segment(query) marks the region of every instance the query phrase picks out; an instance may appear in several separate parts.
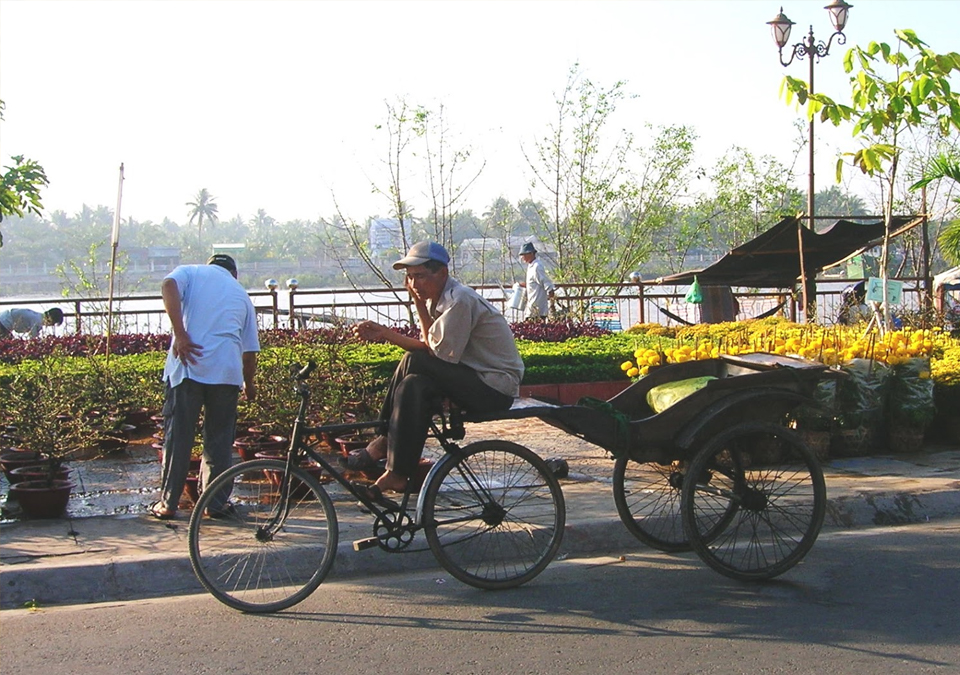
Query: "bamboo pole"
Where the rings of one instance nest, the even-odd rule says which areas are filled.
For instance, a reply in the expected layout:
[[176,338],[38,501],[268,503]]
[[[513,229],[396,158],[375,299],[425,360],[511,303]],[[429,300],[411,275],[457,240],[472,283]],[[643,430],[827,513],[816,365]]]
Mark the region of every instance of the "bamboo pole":
[[124,176],[124,166],[122,162],[119,169],[118,195],[114,221],[111,237],[111,256],[108,297],[108,321],[106,329],[106,349],[105,362],[108,367],[111,350],[111,338],[113,330],[113,304],[116,266],[119,238],[119,232],[121,213],[122,191]]

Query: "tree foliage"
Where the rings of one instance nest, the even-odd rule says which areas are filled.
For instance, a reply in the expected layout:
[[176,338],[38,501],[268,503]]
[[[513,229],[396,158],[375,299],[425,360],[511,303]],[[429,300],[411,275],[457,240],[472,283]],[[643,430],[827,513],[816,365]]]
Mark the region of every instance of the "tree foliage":
[[[22,155],[11,156],[14,165],[3,167],[4,171],[0,177],[0,223],[6,217],[13,215],[21,217],[26,213],[31,213],[37,215],[41,214],[42,204],[40,190],[50,184],[43,167],[35,160],[27,159]],[[4,102],[0,99],[0,120],[3,119]],[[0,247],[3,247],[3,235],[0,231]]]
[[[907,133],[920,127],[935,126],[943,136],[960,131],[960,95],[954,92],[949,78],[960,69],[960,53],[937,54],[911,30],[895,30],[896,48],[886,43],[870,42],[866,48],[855,46],[844,57],[844,70],[850,74],[850,104],[838,103],[825,94],[811,94],[802,80],[787,76],[782,89],[789,104],[795,95],[801,105],[806,104],[809,118],[819,114],[820,119],[835,124],[852,123],[853,134],[862,144],[856,151],[843,153],[837,163],[838,183],[847,162],[869,176],[881,177],[886,187],[884,215],[888,225],[881,256],[881,275],[886,278],[888,271],[890,220],[892,216],[899,160],[904,151],[903,142]],[[886,284],[884,284],[885,324],[891,325],[890,303],[886,301]]]
[[[536,234],[552,248],[557,280],[596,283],[620,281],[650,256],[653,235],[672,219],[677,197],[685,192],[689,181],[695,134],[687,127],[667,127],[657,130],[649,148],[638,149],[632,132],[621,130],[612,135],[609,130],[618,106],[628,95],[622,81],[605,88],[581,74],[579,65],[571,67],[564,90],[555,98],[556,116],[545,135],[537,141],[527,162],[532,172],[534,189],[545,194],[539,223],[535,227]],[[643,166],[638,173],[632,168],[635,164]]]
[[218,207],[215,201],[216,198],[211,195],[206,188],[202,188],[192,202],[187,202],[186,206],[190,207],[188,225],[192,225],[196,220],[198,236],[197,238],[199,252],[203,252],[202,240],[203,222],[205,217],[211,225],[217,222],[218,218]]

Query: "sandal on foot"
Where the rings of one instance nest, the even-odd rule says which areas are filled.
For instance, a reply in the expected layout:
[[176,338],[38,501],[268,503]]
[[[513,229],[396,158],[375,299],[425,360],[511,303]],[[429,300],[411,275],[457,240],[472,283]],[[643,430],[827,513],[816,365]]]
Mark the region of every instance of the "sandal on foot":
[[176,510],[172,510],[166,507],[159,501],[150,506],[148,510],[152,516],[160,520],[173,520],[176,516]]
[[366,448],[362,448],[350,452],[347,456],[339,458],[339,462],[342,467],[350,470],[357,471],[369,470],[375,468],[378,464],[379,460],[373,458],[369,453]]
[[397,502],[385,496],[380,488],[375,484],[366,484],[352,481],[351,485],[357,494],[365,499],[391,511],[400,511],[400,506]]

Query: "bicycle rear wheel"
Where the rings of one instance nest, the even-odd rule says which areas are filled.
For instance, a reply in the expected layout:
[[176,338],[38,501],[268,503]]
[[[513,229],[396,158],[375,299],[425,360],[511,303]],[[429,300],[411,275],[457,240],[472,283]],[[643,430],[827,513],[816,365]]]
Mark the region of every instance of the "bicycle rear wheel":
[[693,549],[713,569],[729,577],[741,580],[761,580],[776,577],[789,569],[803,558],[816,540],[825,515],[826,492],[823,474],[814,455],[792,430],[775,424],[744,422],[716,436],[693,459],[682,492],[682,514],[686,531]]
[[[203,493],[195,506],[189,525],[190,558],[194,570],[204,587],[222,603],[244,612],[273,612],[292,606],[309,596],[321,583],[332,567],[338,543],[338,525],[333,505],[327,493],[316,480],[301,468],[294,468],[290,480],[290,496],[284,509],[275,479],[285,471],[285,462],[280,460],[256,460],[236,465],[219,476]],[[214,504],[222,504],[229,495],[231,506],[218,518],[205,517],[204,512]]]
[[555,556],[561,542],[565,521],[565,505],[559,482],[540,457],[525,447],[506,441],[482,441],[466,446],[459,457],[443,463],[426,488],[423,505],[423,521],[429,546],[441,565],[457,579],[475,587],[492,590],[516,587],[532,579],[545,569]]

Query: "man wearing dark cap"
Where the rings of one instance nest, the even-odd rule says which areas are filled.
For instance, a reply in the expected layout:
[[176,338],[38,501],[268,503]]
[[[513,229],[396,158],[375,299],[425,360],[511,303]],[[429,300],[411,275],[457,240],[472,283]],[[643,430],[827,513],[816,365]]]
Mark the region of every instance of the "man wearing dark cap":
[[526,288],[525,316],[526,320],[540,321],[547,317],[549,310],[549,299],[554,293],[554,284],[547,274],[542,264],[537,258],[537,252],[532,242],[527,242],[522,245],[518,256],[527,265],[525,280],[521,285]]
[[394,263],[394,269],[405,271],[405,283],[415,306],[421,330],[421,338],[411,338],[371,321],[360,322],[354,329],[359,338],[374,341],[386,341],[404,348],[407,352],[396,369],[379,415],[386,428],[386,435],[378,437],[364,449],[355,452],[343,461],[351,469],[372,468],[383,457],[387,457],[387,471],[371,486],[357,488],[366,490],[369,498],[388,506],[393,504],[382,495],[384,491],[402,492],[418,464],[438,399],[448,398],[462,408],[472,412],[490,412],[508,409],[517,395],[524,368],[511,329],[500,311],[472,289],[460,283],[448,275],[449,254],[439,243],[423,241],[412,246],[405,257]]
[[[203,409],[203,456],[200,482],[204,487],[231,465],[239,394],[242,389],[247,401],[256,399],[255,376],[259,346],[255,309],[246,291],[236,280],[238,266],[230,256],[218,253],[210,258],[207,265],[184,265],[176,268],[162,281],[161,292],[165,310],[171,322],[172,340],[165,365],[164,442],[160,500],[149,509],[155,517],[165,520],[174,518],[187,476],[199,415]],[[231,510],[224,493],[218,503],[211,505],[207,515],[220,518]]]

